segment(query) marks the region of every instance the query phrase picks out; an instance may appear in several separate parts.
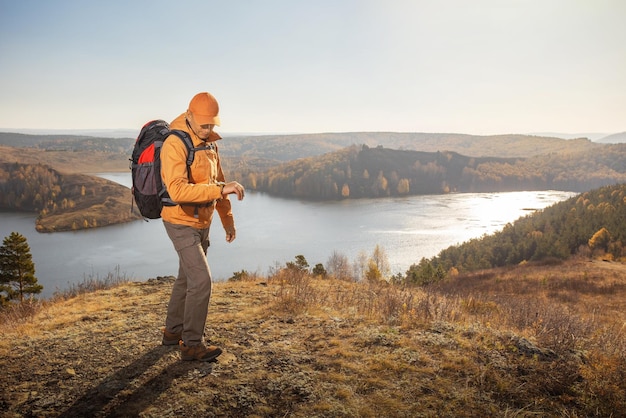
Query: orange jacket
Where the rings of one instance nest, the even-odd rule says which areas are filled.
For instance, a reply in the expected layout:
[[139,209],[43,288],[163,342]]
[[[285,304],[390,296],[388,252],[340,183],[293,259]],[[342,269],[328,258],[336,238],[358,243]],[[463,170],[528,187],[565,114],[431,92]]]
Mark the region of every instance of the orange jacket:
[[[217,146],[203,150],[196,150],[194,160],[189,170],[189,178],[186,164],[187,150],[183,142],[174,135],[170,135],[164,142],[160,156],[162,165],[161,172],[162,177],[171,198],[179,204],[175,206],[164,206],[161,213],[162,219],[170,223],[190,226],[200,229],[209,227],[216,208],[223,226],[226,231],[234,229],[234,220],[229,199],[221,194],[222,187],[215,182],[225,182]],[[189,134],[195,147],[201,147],[215,142],[206,143],[196,136],[187,126],[184,112],[170,124],[171,129],[183,130]],[[209,140],[216,141],[222,138],[213,131]],[[215,202],[209,205],[201,205],[209,202]]]

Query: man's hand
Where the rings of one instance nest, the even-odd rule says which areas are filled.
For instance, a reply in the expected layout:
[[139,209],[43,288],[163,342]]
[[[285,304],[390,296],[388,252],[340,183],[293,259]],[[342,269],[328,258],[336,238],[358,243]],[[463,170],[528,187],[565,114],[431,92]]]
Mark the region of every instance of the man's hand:
[[232,228],[230,228],[226,229],[226,241],[229,243],[235,240],[236,236],[236,231],[234,227]]
[[223,188],[222,191],[223,196],[224,196],[231,194],[236,194],[238,199],[239,200],[243,200],[245,191],[243,186],[237,182],[233,181],[233,182],[226,183]]

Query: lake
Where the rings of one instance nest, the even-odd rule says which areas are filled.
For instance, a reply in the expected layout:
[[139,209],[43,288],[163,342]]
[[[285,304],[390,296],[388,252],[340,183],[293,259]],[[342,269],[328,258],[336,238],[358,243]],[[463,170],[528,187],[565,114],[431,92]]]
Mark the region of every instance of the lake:
[[[447,247],[500,230],[504,225],[532,212],[576,195],[565,191],[542,191],[536,192],[482,193],[420,196],[397,198],[314,202],[279,198],[249,191],[243,201],[232,200],[238,238],[228,245],[217,214],[214,220],[208,257],[214,280],[225,280],[241,270],[266,274],[269,268],[293,260],[298,255],[303,255],[311,266],[320,263],[325,264],[334,251],[344,254],[353,262],[362,251],[370,255],[377,244],[385,250],[393,273],[403,273],[422,258],[434,256]],[[41,297],[49,297],[56,291],[66,289],[70,283],[78,283],[89,277],[104,278],[109,274],[117,272],[137,281],[159,276],[176,275],[178,267],[178,259],[160,220],[140,221],[89,230],[40,234],[34,228],[35,215],[19,213],[0,213],[0,236],[4,238],[14,231],[25,236],[31,249],[39,283],[45,287]],[[99,176],[130,186],[130,173],[104,173]]]

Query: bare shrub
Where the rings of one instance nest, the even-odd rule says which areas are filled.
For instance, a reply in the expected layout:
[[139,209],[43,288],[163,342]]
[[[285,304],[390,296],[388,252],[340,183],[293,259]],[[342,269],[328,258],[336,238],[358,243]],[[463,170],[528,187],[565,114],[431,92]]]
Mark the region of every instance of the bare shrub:
[[312,278],[308,273],[299,269],[291,268],[282,268],[274,273],[270,280],[279,282],[278,298],[279,304],[279,308],[285,312],[295,314],[303,312],[309,304],[313,302],[317,299],[315,290],[312,284]]
[[610,356],[614,356],[622,359],[622,361],[626,361],[626,325],[617,323],[609,326],[605,324],[594,331],[592,336],[589,340],[587,345],[591,348],[601,351]]
[[416,323],[420,323],[432,321],[450,320],[459,318],[459,306],[457,298],[444,295],[426,288],[421,291],[413,293],[413,297],[410,301],[410,305],[407,306],[408,314],[407,318]]
[[32,318],[38,313],[45,304],[45,302],[34,299],[27,299],[23,302],[19,303],[11,303],[0,309],[0,324],[15,324],[23,322]]
[[530,332],[544,345],[557,352],[565,352],[579,348],[592,334],[598,325],[593,318],[583,319],[562,305],[556,305],[540,299],[524,299],[499,297],[497,302],[503,315],[500,317],[503,326],[509,326],[520,331]]
[[341,280],[354,280],[352,269],[349,260],[347,256],[337,251],[333,251],[333,253],[329,257],[326,263],[326,270],[329,276]]
[[370,305],[372,308],[370,313],[378,318],[382,321],[391,324],[398,324],[403,310],[403,306],[406,306],[406,299],[411,297],[397,287],[381,282],[369,282],[369,294],[372,298]]
[[82,282],[70,284],[69,289],[59,292],[55,292],[53,299],[67,299],[75,297],[82,294],[90,293],[96,291],[109,289],[132,281],[124,274],[120,274],[120,267],[117,265],[114,272],[109,272],[105,277],[101,277],[96,274],[84,277]]

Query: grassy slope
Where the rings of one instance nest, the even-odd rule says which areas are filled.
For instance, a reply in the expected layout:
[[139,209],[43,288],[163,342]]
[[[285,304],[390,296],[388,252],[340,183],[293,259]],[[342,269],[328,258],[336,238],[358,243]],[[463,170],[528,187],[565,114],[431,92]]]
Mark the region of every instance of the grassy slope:
[[0,352],[5,378],[0,381],[0,411],[6,416],[168,416],[348,417],[487,416],[515,417],[538,416],[623,416],[626,406],[626,338],[623,331],[626,273],[620,264],[574,260],[553,266],[523,266],[452,279],[438,288],[404,290],[393,287],[304,278],[285,274],[243,282],[216,283],[207,325],[207,338],[226,349],[216,364],[179,361],[178,349],[158,345],[172,281],[160,280],[129,284],[50,303],[25,323],[5,316],[1,328]]

